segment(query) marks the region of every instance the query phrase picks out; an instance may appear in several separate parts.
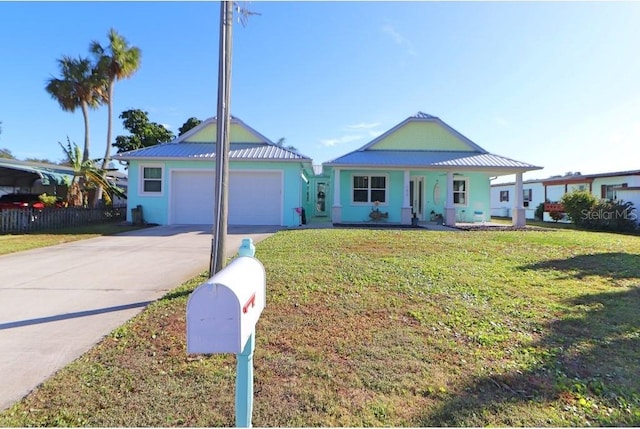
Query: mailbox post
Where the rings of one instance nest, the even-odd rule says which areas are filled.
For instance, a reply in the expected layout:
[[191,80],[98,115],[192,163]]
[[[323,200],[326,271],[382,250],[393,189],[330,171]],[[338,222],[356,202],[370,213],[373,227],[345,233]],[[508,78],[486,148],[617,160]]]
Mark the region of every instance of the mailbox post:
[[235,405],[236,409],[236,427],[250,427],[253,407],[253,354],[255,347],[255,326],[266,303],[266,287],[264,266],[254,257],[255,249],[250,238],[243,240],[236,259],[192,292],[187,303],[187,353],[235,353],[237,358],[236,391]]

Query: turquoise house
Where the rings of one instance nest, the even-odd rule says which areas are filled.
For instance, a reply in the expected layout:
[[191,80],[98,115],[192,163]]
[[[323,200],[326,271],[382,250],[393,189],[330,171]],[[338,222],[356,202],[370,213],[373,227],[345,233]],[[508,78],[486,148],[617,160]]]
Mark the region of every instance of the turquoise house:
[[[163,225],[182,224],[198,224],[207,225],[213,223],[216,137],[216,120],[212,117],[171,142],[148,147],[115,155],[114,159],[128,162],[129,177],[127,220],[132,221],[132,208],[141,207],[145,222]],[[228,225],[253,225],[298,226],[301,221],[301,209],[309,180],[313,173],[311,159],[294,151],[279,146],[237,118],[232,117],[230,131],[228,211]]]
[[324,164],[323,174],[330,176],[331,200],[331,221],[335,224],[375,222],[385,222],[407,225],[423,222],[437,222],[452,226],[457,223],[481,222],[490,220],[491,198],[490,178],[503,175],[516,175],[516,197],[520,195],[520,202],[514,201],[513,225],[520,226],[525,224],[525,211],[522,201],[522,176],[524,172],[543,168],[493,154],[482,148],[435,116],[420,112],[408,118],[362,147]]

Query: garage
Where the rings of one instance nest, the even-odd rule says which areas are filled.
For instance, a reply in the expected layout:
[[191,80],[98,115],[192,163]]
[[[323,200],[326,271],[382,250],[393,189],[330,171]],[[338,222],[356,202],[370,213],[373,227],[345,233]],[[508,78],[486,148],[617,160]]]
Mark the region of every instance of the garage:
[[[228,225],[282,225],[282,171],[230,171],[228,221]],[[187,171],[173,170],[171,174],[170,203],[170,224],[212,224],[213,218],[214,194],[213,190],[215,178],[213,171]]]

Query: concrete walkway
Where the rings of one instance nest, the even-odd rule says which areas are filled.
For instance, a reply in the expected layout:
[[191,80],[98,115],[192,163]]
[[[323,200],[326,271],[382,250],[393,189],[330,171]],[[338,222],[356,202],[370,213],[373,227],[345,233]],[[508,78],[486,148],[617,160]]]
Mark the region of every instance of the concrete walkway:
[[[184,282],[208,269],[212,242],[211,226],[160,226],[106,237],[102,237],[0,256],[0,410],[4,410],[22,398],[46,379],[91,348],[106,335],[143,310],[145,306],[161,297]],[[227,235],[225,256],[230,257],[236,254],[243,238],[251,236],[256,243],[276,232],[278,228],[260,227],[230,227]]]

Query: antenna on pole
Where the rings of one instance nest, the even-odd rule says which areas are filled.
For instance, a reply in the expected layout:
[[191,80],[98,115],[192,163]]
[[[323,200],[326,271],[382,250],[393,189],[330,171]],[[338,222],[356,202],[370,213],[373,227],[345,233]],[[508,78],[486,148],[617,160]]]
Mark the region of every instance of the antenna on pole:
[[238,14],[238,22],[242,24],[244,28],[246,27],[250,16],[257,15],[261,15],[260,13],[254,12],[249,10],[247,6],[249,2],[246,1],[242,2],[235,2],[236,10]]

